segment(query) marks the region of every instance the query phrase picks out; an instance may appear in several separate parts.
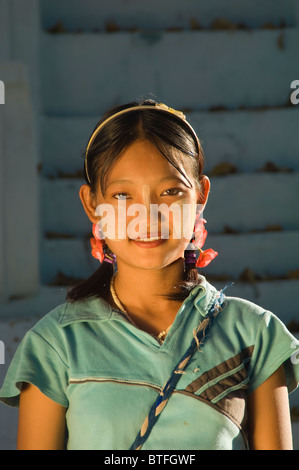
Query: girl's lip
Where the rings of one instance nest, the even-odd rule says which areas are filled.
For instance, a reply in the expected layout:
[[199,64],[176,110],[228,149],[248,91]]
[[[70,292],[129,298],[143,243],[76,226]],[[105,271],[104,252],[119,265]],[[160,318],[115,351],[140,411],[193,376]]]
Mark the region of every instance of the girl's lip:
[[160,245],[166,241],[166,239],[159,238],[158,240],[148,241],[140,241],[137,239],[131,240],[134,244],[143,248],[152,248],[156,247]]

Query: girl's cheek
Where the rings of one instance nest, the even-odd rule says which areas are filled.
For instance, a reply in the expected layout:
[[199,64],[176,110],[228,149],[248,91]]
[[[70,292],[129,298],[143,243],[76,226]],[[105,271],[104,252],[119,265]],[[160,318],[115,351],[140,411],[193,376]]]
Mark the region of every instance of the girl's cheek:
[[196,212],[196,204],[188,199],[183,200],[181,199],[173,205],[173,209],[170,214],[170,225],[172,233],[172,238],[177,239],[183,239],[189,241],[192,237]]

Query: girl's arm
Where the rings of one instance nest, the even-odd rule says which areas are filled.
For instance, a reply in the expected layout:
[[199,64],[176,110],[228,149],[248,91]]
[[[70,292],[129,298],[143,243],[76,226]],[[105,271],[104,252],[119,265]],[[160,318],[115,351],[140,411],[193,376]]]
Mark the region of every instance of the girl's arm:
[[251,450],[292,450],[292,433],[288,395],[284,370],[282,366],[271,376],[253,392],[249,395],[248,400],[249,434],[249,442]]
[[36,387],[30,384],[23,384],[20,398],[19,413],[19,419],[17,445],[17,450],[63,450],[64,446],[65,430],[65,416],[66,408],[55,402],[46,396]]

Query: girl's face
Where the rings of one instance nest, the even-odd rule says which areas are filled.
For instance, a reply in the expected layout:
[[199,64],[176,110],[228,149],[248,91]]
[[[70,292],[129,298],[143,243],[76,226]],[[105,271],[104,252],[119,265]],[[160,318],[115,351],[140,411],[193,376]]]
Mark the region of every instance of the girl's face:
[[[88,216],[93,223],[98,223],[104,233],[105,241],[117,258],[117,262],[146,269],[155,269],[164,267],[183,257],[193,233],[196,209],[202,208],[206,201],[209,190],[209,181],[206,177],[203,181],[201,194],[196,188],[195,184],[188,175],[188,180],[169,162],[160,153],[148,140],[138,140],[125,149],[107,175],[105,197],[98,186],[95,198],[90,197],[89,186],[85,185],[80,190],[81,199]],[[192,182],[192,189],[188,181]]]

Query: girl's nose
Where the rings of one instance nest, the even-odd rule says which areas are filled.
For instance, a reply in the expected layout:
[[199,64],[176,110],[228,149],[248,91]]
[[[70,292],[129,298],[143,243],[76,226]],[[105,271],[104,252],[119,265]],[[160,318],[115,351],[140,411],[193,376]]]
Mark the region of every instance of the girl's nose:
[[142,186],[142,203],[145,210],[143,211],[145,218],[143,221],[144,226],[146,226],[146,232],[148,235],[151,231],[155,237],[156,231],[158,234],[158,228],[159,224],[160,216],[155,207],[159,203],[152,198],[150,186],[146,184]]
[[142,200],[145,207],[147,211],[150,211],[151,198],[150,193],[150,186],[145,184],[142,187]]

